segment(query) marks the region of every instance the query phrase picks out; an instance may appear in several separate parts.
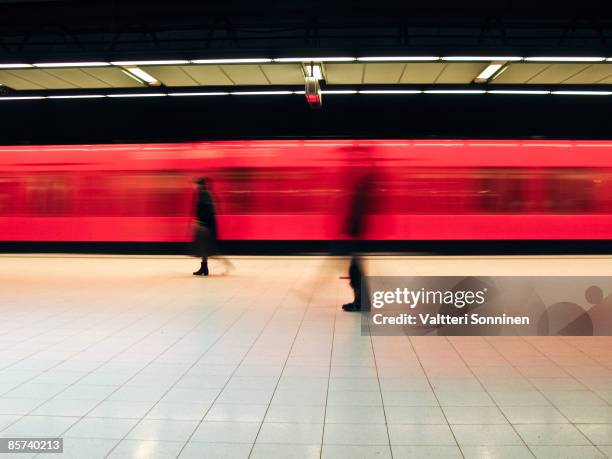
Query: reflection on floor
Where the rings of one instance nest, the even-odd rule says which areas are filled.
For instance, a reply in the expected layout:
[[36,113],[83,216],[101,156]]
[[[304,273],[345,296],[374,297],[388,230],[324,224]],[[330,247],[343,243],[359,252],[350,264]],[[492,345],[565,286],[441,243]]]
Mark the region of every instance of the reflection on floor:
[[[64,458],[124,457],[263,458],[369,458],[442,457],[447,458],[612,457],[612,338],[574,337],[455,337],[362,337],[359,314],[342,312],[340,305],[351,298],[346,281],[338,278],[347,261],[318,258],[235,258],[236,270],[227,276],[193,277],[196,260],[178,257],[127,257],[3,256],[0,267],[0,437],[61,436],[66,440]],[[612,260],[604,258],[396,258],[373,258],[367,263],[372,274],[422,274],[612,274]],[[213,263],[213,275],[222,265]]]

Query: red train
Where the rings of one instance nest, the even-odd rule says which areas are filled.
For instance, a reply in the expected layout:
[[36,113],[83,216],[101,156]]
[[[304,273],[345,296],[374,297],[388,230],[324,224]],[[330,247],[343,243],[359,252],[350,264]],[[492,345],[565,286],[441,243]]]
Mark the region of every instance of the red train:
[[612,141],[416,140],[257,140],[161,144],[38,146],[0,146],[0,241],[118,241],[177,242],[190,240],[194,176],[211,177],[217,206],[220,238],[228,240],[342,240],[348,198],[355,179],[366,172],[372,181],[366,240],[612,239]]

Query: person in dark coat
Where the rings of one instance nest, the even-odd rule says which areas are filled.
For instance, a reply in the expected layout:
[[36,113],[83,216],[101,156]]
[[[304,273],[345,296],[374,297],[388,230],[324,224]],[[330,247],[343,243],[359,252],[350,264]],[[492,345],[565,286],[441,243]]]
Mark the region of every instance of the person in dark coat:
[[217,246],[217,231],[215,207],[213,198],[208,186],[208,180],[202,176],[195,181],[197,187],[195,207],[195,214],[196,224],[194,234],[194,251],[196,256],[201,257],[201,265],[199,270],[193,273],[194,275],[205,276],[209,276],[208,259],[215,251]]
[[[369,298],[366,285],[365,289],[363,264],[362,260],[357,251],[356,244],[362,237],[365,231],[365,221],[369,209],[371,197],[371,186],[372,178],[370,174],[364,174],[358,181],[353,191],[349,204],[349,212],[346,231],[351,240],[351,259],[348,272],[349,276],[349,282],[354,294],[354,298],[352,302],[343,305],[343,310],[348,311],[360,311],[363,305],[368,303]],[[366,295],[365,302],[363,302],[362,294]]]

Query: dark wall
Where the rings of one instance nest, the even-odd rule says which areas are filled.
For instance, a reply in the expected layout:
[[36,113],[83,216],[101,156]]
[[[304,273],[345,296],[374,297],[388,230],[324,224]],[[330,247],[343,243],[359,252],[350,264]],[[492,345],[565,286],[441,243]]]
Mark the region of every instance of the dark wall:
[[421,95],[332,95],[324,97],[324,108],[319,111],[310,110],[301,95],[269,96],[170,97],[152,98],[10,101],[0,102],[0,144],[39,144],[179,141],[240,138],[324,137],[349,138],[517,138],[612,139],[612,97],[589,96],[521,95]]

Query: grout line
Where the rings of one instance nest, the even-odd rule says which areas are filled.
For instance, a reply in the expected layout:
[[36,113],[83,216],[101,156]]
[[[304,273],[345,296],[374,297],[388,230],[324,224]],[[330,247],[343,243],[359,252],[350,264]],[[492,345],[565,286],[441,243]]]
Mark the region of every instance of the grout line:
[[[381,399],[381,401],[387,436],[389,451],[390,451],[391,459],[393,459],[393,448],[391,442],[389,430],[389,425],[387,417],[386,407],[383,395],[382,390],[378,368],[378,363],[376,357],[375,347],[373,342],[373,338],[371,332],[371,328],[368,320],[368,332],[370,345],[374,361],[374,367],[376,371],[376,378]],[[363,311],[360,315],[360,319],[363,320]],[[368,292],[365,293],[369,294]]]
[[327,408],[328,404],[330,383],[334,352],[336,325],[338,311],[339,289],[339,283],[335,283],[336,287],[335,289],[334,308],[334,314],[331,335],[331,343],[329,355],[329,369],[328,373],[323,418],[323,426],[321,438],[321,447],[319,453],[319,458],[322,459],[324,445],[325,431],[327,423]]
[[410,344],[410,348],[414,354],[421,369],[434,396],[443,415],[446,422],[446,425],[451,433],[458,449],[463,459],[465,455],[458,441],[449,421],[445,411],[432,384],[428,374],[425,369],[423,365],[420,357],[414,345],[410,336],[407,336],[408,342]]
[[[470,365],[466,362],[464,358],[453,342],[447,337],[445,339],[452,348],[463,363],[473,376],[478,382],[483,389],[483,390],[495,405],[495,406],[502,415],[505,418],[509,425],[523,444],[535,458],[536,455],[520,434],[515,427],[510,421],[497,402],[494,397],[492,397],[487,387],[483,384],[481,380],[472,369]],[[493,346],[487,343],[491,348],[493,350],[506,360],[504,356]],[[532,384],[530,380],[528,384]],[[487,342],[484,338],[483,341]],[[512,363],[506,361],[510,364]]]
[[312,299],[314,296],[314,290],[313,290],[307,302],[298,325],[292,341],[287,353],[287,356],[283,365],[276,384],[274,388],[265,412],[256,435],[249,453],[249,459],[252,456],[254,448],[262,428],[265,422],[265,419],[268,413],[276,392],[281,380],[297,338],[301,330],[302,325],[310,306]]

